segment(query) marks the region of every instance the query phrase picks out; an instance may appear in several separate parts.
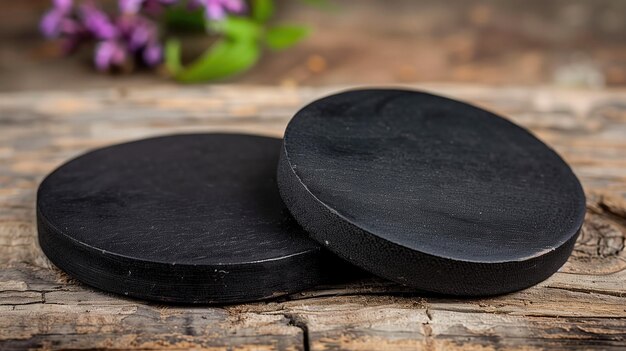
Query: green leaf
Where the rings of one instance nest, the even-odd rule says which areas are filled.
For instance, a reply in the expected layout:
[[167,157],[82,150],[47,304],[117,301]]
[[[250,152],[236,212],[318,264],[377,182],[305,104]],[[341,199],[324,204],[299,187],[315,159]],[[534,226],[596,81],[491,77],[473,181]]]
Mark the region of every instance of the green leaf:
[[164,21],[165,25],[168,29],[181,31],[194,32],[201,32],[205,30],[205,19],[203,9],[191,10],[188,9],[184,6],[173,6],[167,8],[164,14]]
[[265,38],[267,45],[272,49],[277,50],[281,50],[289,47],[294,45],[298,42],[303,39],[309,34],[309,30],[307,27],[295,26],[276,26],[267,30]]
[[165,64],[170,74],[175,75],[182,69],[181,58],[181,45],[179,40],[175,39],[168,39],[165,44],[164,53]]
[[262,30],[258,23],[248,18],[242,17],[229,16],[222,21],[213,21],[209,22],[209,28],[215,31],[223,34],[227,37],[236,40],[250,40],[257,39],[262,31]]
[[258,60],[260,53],[259,45],[255,41],[245,40],[239,40],[223,39],[219,41],[188,67],[181,70],[176,74],[175,78],[182,82],[198,82],[225,78],[244,71],[253,66]]
[[252,12],[252,18],[256,21],[260,23],[266,22],[273,16],[274,12],[274,4],[273,0],[253,0],[251,8]]

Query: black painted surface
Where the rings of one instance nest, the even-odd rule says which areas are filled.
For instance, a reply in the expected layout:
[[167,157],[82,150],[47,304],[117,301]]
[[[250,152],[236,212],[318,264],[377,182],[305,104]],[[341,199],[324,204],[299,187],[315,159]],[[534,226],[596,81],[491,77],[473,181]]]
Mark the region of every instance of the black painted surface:
[[458,295],[485,295],[509,292],[530,286],[550,276],[567,260],[582,224],[585,210],[585,200],[581,185],[567,164],[553,151],[524,129],[491,113],[463,103],[423,93],[397,90],[362,90],[343,93],[319,100],[300,110],[287,126],[278,171],[278,182],[283,199],[294,216],[316,240],[346,259],[380,276],[427,291]]
[[40,246],[53,263],[81,281],[105,290],[141,298],[182,303],[224,303],[255,300],[286,294],[319,284],[327,274],[323,266],[330,264],[338,268],[316,242],[307,237],[285,208],[276,189],[275,172],[281,143],[279,139],[241,135],[198,134],[161,137],[117,145],[90,152],[65,164],[48,176],[40,185],[37,202]]

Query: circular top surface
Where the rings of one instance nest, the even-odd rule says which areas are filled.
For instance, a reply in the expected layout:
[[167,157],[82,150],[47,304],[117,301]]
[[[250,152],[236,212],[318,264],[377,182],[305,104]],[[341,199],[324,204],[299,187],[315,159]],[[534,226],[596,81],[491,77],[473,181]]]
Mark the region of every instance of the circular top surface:
[[274,174],[280,143],[278,139],[250,136],[212,135],[181,135],[149,139],[112,146],[91,152],[67,163],[47,177],[41,185],[38,202],[41,215],[68,236],[95,249],[147,261],[183,264],[236,264],[269,260],[317,249],[318,245],[307,238],[286,211],[277,191]]
[[[274,138],[220,134],[177,135],[160,137],[121,144],[93,151],[70,161],[51,173],[42,183],[38,193],[38,215],[43,226],[40,226],[40,241],[51,242],[46,247],[69,239],[59,250],[87,249],[95,260],[111,256],[130,265],[155,267],[154,272],[145,272],[143,279],[157,281],[163,267],[182,267],[175,274],[193,276],[201,280],[206,271],[185,271],[185,266],[233,275],[236,270],[247,270],[252,275],[261,274],[269,266],[285,260],[284,266],[279,267],[286,270],[292,269],[298,257],[309,260],[312,265],[318,258],[320,246],[304,234],[304,232],[287,212],[276,188],[275,172],[281,141]],[[46,253],[63,269],[66,260],[73,260],[72,255],[63,255],[48,249]],[[42,228],[47,228],[46,237],[41,241]],[[202,292],[210,295],[220,291],[215,289]],[[80,269],[74,275],[89,275]],[[272,279],[280,279],[280,271]],[[221,277],[210,278],[220,282]],[[92,285],[105,284],[92,281]],[[194,296],[194,299],[202,299],[202,296]]]
[[[296,196],[308,196],[336,219],[333,225],[344,223],[387,243],[428,255],[458,261],[486,263],[521,261],[540,256],[568,242],[579,231],[584,215],[584,194],[578,181],[570,169],[557,154],[524,129],[491,113],[463,103],[425,93],[397,90],[362,90],[343,93],[321,99],[300,110],[289,124],[284,137],[283,158],[300,186],[283,186],[279,177],[279,185],[288,207]],[[333,235],[345,235],[341,228],[335,233],[304,223],[313,237],[349,260],[357,248],[336,247],[346,244],[333,244]],[[306,213],[291,210],[301,223],[307,222]],[[352,257],[354,263],[365,264]]]

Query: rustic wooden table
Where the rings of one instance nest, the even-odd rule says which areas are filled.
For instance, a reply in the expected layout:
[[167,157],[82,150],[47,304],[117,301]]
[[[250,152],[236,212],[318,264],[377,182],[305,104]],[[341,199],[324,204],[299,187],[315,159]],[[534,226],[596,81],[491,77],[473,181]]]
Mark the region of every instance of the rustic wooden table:
[[567,348],[626,349],[626,255],[623,248],[626,235],[626,91],[568,91],[545,88],[491,88],[472,86],[429,85],[422,88],[469,101],[504,114],[532,131],[554,148],[574,167],[586,190],[588,211],[584,230],[568,263],[553,277],[533,288],[500,297],[476,299],[457,299],[418,295],[402,287],[371,277],[339,285],[323,286],[275,301],[219,307],[201,306],[167,306],[128,299],[98,291],[76,282],[50,264],[37,246],[34,207],[36,188],[42,177],[56,166],[90,148],[141,137],[179,132],[234,131],[280,136],[290,116],[303,104],[336,89],[241,87],[243,86],[132,89],[67,92],[0,93],[0,349],[27,348],[187,349],[192,348],[247,350],[303,350],[346,349],[362,350],[439,349],[558,349]]

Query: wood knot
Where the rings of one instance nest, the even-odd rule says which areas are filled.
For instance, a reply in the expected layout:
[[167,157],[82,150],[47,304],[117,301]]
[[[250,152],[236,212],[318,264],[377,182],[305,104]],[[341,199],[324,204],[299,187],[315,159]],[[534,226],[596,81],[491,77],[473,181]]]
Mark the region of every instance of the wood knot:
[[595,256],[602,258],[619,255],[624,249],[625,238],[624,233],[617,225],[597,215],[588,214],[582,229],[581,236],[577,243],[576,250],[579,254],[591,257]]

